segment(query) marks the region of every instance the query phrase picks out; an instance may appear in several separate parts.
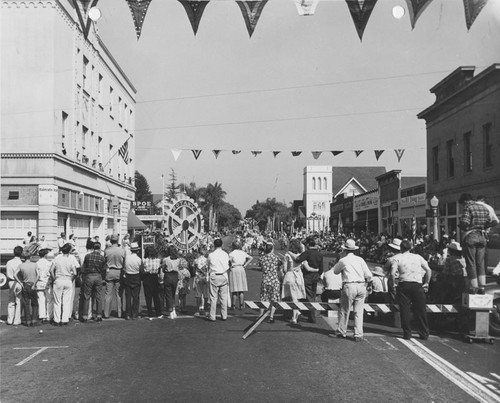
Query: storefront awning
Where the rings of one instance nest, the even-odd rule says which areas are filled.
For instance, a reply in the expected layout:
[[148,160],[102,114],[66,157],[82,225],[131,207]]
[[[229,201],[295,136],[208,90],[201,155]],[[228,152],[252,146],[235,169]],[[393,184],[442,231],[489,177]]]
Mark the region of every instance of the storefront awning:
[[128,217],[128,223],[127,221],[128,226],[128,230],[133,230],[146,229],[147,227],[135,214],[132,210],[129,210]]

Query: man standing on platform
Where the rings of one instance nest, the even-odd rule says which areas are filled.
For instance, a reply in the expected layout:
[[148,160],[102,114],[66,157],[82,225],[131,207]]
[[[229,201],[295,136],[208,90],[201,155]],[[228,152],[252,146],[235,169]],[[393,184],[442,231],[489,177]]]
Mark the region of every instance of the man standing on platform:
[[486,235],[486,231],[489,227],[497,225],[499,221],[492,221],[489,209],[484,204],[475,202],[470,194],[465,193],[461,195],[459,202],[463,207],[462,214],[460,218],[459,227],[464,231],[462,245],[466,262],[466,266],[469,282],[469,293],[473,293],[484,294],[484,287],[486,283],[485,258],[485,254],[487,242]]
[[208,319],[210,321],[216,321],[216,309],[218,300],[220,300],[221,308],[221,316],[222,320],[227,320],[228,288],[228,277],[227,272],[229,269],[229,256],[222,248],[223,243],[221,239],[214,239],[214,245],[215,249],[208,257],[208,263],[210,283],[210,313]]
[[106,285],[104,311],[104,318],[106,319],[110,317],[112,300],[114,295],[115,296],[117,308],[117,315],[120,319],[122,313],[121,310],[121,300],[119,291],[121,275],[125,265],[125,249],[118,246],[118,242],[119,238],[118,235],[111,235],[110,240],[111,246],[105,250],[104,255],[106,262],[106,272],[105,279]]
[[399,303],[403,333],[404,339],[410,339],[412,335],[411,328],[411,310],[413,310],[414,318],[417,324],[419,336],[423,340],[428,340],[429,332],[426,310],[426,295],[431,277],[431,270],[426,260],[421,256],[416,254],[410,253],[411,245],[409,241],[403,240],[400,245],[401,253],[392,257],[391,270],[391,276],[394,282],[397,273],[399,273],[399,279],[396,296]]
[[342,247],[346,254],[333,268],[335,274],[342,273],[342,281],[343,285],[340,300],[340,306],[338,326],[336,337],[345,339],[348,325],[350,311],[352,305],[354,314],[354,341],[358,342],[363,340],[363,324],[364,304],[367,292],[367,282],[372,281],[372,275],[364,259],[354,254],[358,247],[353,239],[348,239]]

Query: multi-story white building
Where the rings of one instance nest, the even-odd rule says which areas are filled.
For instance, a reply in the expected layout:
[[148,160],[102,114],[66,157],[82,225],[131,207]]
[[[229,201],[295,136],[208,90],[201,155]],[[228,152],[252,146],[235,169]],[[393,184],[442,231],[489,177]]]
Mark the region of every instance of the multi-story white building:
[[[83,249],[87,237],[96,235],[103,236],[113,233],[126,234],[130,202],[134,200],[135,146],[134,130],[136,90],[92,27],[86,40],[83,36],[75,9],[69,0],[42,0],[36,2],[14,1],[2,1],[1,28],[1,222],[0,248],[3,253],[8,252],[26,236],[27,230],[45,238],[49,245],[54,246],[59,233],[73,234],[79,238],[78,246]],[[125,143],[129,147],[118,152]]]

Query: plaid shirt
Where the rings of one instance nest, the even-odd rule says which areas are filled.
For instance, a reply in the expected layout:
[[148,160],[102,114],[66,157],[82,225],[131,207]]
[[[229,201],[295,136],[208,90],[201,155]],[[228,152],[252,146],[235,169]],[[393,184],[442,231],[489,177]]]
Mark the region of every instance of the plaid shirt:
[[461,217],[459,226],[462,230],[466,230],[466,231],[475,229],[479,230],[483,230],[491,226],[490,212],[484,205],[477,203],[474,202],[470,203],[466,203]]
[[87,274],[94,273],[103,274],[105,270],[106,260],[102,254],[98,250],[93,252],[89,253],[85,256],[84,261],[82,268],[82,273]]
[[147,259],[143,259],[142,268],[142,269],[144,273],[153,274],[158,274],[161,263],[161,260],[158,258],[145,258]]

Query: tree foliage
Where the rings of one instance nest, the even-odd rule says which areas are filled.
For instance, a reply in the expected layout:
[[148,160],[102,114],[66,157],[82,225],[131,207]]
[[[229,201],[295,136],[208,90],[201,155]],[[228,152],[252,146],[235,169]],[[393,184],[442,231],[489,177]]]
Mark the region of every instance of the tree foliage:
[[263,202],[257,201],[246,213],[245,218],[252,218],[257,221],[260,230],[274,230],[278,231],[280,229],[274,227],[277,220],[284,222],[291,223],[293,215],[291,207],[287,207],[284,203],[279,202],[274,198],[268,198]]
[[177,177],[175,172],[171,167],[170,177],[169,182],[167,187],[167,191],[165,195],[166,200],[169,202],[176,199],[179,191],[179,186],[177,183]]
[[136,189],[135,198],[136,201],[148,201],[152,200],[152,194],[147,180],[140,172],[136,170],[135,173],[135,185]]

